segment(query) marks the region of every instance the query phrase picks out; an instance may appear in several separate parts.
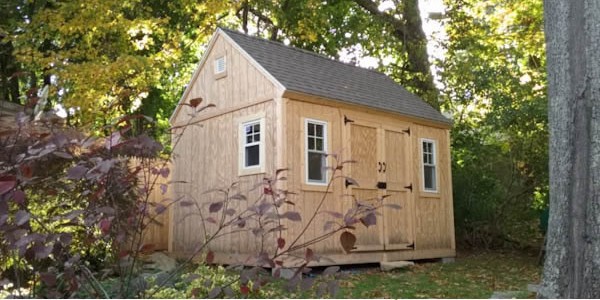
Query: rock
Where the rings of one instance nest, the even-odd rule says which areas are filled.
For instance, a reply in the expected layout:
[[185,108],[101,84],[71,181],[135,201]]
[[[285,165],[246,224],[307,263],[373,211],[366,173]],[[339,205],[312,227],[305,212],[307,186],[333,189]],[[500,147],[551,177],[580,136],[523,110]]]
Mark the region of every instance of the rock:
[[445,257],[441,259],[441,262],[445,264],[448,263],[454,263],[455,261],[455,257]]
[[382,271],[390,271],[396,269],[407,268],[414,265],[414,262],[410,261],[391,261],[387,262],[380,262],[380,267]]
[[169,272],[175,269],[177,265],[176,260],[168,256],[162,252],[155,252],[147,257],[146,256],[145,261],[150,263],[145,267],[159,270],[163,272]]
[[528,284],[527,286],[527,290],[530,292],[534,293],[538,293],[539,289],[540,289],[540,285],[538,284]]
[[276,276],[275,275],[276,270],[279,270],[279,278],[286,279],[288,280],[292,278],[296,272],[298,270],[295,268],[273,268],[272,271],[272,276]]
[[491,294],[490,299],[509,299],[522,298],[523,292],[521,291],[496,291]]

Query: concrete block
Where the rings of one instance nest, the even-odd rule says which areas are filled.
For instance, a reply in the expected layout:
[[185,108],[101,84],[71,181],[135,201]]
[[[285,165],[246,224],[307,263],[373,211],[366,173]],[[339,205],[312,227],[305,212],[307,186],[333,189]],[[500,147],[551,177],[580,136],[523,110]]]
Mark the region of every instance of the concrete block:
[[380,267],[382,271],[390,271],[396,269],[407,268],[414,265],[414,262],[410,261],[391,261],[387,262],[380,262]]
[[444,257],[446,258],[442,258],[441,261],[441,262],[445,264],[448,263],[454,263],[455,261],[455,257]]
[[495,291],[490,297],[490,299],[512,299],[521,298],[523,292],[519,291]]
[[279,272],[279,278],[286,279],[288,280],[292,278],[296,272],[297,270],[297,268],[271,268],[272,276],[276,277],[275,276],[275,272]]

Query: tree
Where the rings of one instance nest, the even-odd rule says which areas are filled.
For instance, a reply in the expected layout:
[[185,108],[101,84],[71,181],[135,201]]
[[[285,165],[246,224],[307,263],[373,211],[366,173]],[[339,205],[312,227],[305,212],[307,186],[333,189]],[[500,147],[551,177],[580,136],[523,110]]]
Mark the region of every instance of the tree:
[[[217,26],[256,28],[259,35],[276,40],[288,39],[294,46],[336,57],[343,48],[357,59],[368,56],[380,58],[379,68],[412,91],[422,96],[434,106],[438,106],[438,94],[430,74],[426,48],[426,40],[422,30],[417,0],[394,1],[394,6],[384,11],[378,10],[383,0],[338,0],[325,2],[316,0],[193,1],[187,0],[167,1],[163,0],[139,1],[126,0],[88,1],[84,5],[79,1],[37,1],[9,0],[0,15],[0,58],[0,94],[9,100],[24,99],[27,90],[34,96],[39,86],[50,85],[49,107],[61,104],[69,113],[69,124],[94,124],[94,130],[104,127],[118,115],[135,111],[166,120],[192,71],[202,49]],[[22,77],[13,77],[13,73],[20,73]]]
[[447,50],[444,60],[438,62],[442,87],[443,109],[453,114],[454,124],[452,131],[452,151],[455,215],[457,235],[461,241],[473,246],[532,245],[540,235],[537,226],[539,212],[535,208],[542,208],[547,202],[548,169],[547,164],[548,158],[547,103],[542,0],[507,1],[501,0],[480,1],[474,0],[446,1],[446,17],[443,21],[449,39],[442,46]]
[[[417,0],[393,1],[391,7],[380,11],[380,4],[390,1],[372,0],[337,0],[333,1],[305,0],[288,0],[270,1],[261,0],[257,1],[245,1],[236,9],[238,17],[246,33],[250,23],[258,29],[257,34],[273,40],[280,40],[287,38],[293,46],[338,58],[340,50],[345,49],[357,60],[366,56],[379,58],[379,69],[421,97],[434,107],[439,108],[439,92],[433,82],[427,51],[427,40],[423,29]],[[383,63],[385,57],[389,62]]]
[[592,0],[578,1],[546,0],[545,5],[545,28],[547,51],[549,90],[550,154],[550,210],[549,229],[547,239],[547,256],[544,267],[542,287],[540,291],[540,296],[550,298],[600,298],[600,180],[600,88],[600,2]]

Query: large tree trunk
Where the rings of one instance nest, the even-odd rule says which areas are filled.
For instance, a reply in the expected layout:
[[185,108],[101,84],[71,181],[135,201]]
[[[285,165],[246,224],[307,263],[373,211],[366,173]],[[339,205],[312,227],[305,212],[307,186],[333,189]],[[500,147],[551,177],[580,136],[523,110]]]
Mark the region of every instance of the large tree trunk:
[[542,287],[539,296],[550,298],[600,298],[600,1],[594,0],[545,0],[545,28],[547,51],[550,139],[550,215],[547,242],[547,256],[544,267]]

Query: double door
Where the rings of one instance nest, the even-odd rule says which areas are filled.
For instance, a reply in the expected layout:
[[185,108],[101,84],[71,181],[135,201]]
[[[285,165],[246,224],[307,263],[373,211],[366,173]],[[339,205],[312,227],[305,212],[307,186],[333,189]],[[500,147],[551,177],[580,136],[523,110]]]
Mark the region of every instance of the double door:
[[410,130],[407,124],[400,123],[391,125],[374,121],[363,120],[356,118],[351,120],[345,117],[348,122],[344,125],[346,141],[351,157],[355,162],[347,167],[347,175],[357,182],[358,186],[348,185],[345,192],[353,196],[347,198],[362,201],[376,203],[382,199],[384,204],[393,204],[389,206],[384,205],[378,212],[376,225],[365,228],[362,224],[357,227],[355,234],[357,238],[356,251],[374,251],[383,250],[414,249],[414,206],[412,194],[411,158],[411,147]]

